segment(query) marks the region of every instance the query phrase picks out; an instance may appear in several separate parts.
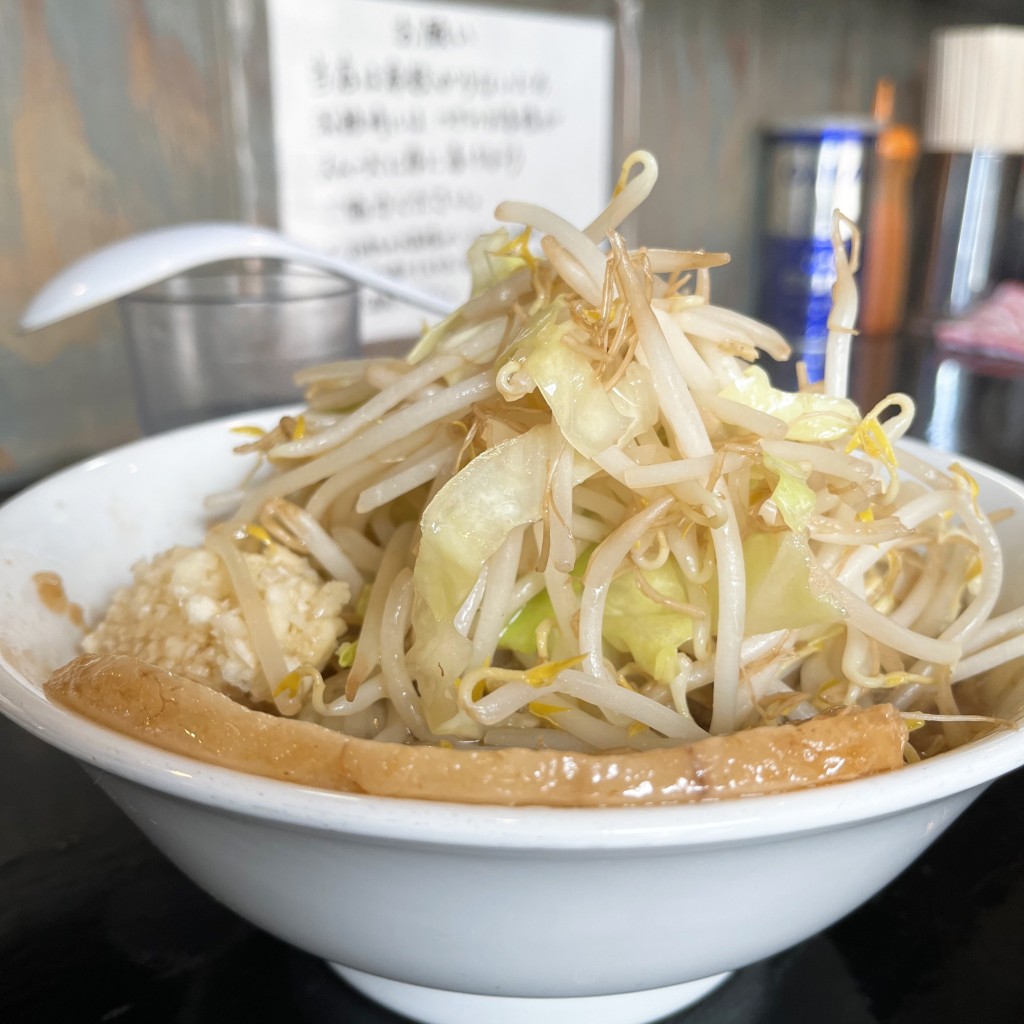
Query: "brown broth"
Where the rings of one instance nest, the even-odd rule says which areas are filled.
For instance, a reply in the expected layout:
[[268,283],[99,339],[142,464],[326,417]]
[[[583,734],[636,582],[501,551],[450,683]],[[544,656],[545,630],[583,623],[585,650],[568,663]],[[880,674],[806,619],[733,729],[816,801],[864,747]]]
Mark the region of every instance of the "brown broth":
[[70,601],[66,594],[61,577],[56,573],[47,571],[34,574],[32,578],[39,598],[46,608],[56,614],[66,616],[73,625],[80,628],[84,627],[84,616],[81,606]]

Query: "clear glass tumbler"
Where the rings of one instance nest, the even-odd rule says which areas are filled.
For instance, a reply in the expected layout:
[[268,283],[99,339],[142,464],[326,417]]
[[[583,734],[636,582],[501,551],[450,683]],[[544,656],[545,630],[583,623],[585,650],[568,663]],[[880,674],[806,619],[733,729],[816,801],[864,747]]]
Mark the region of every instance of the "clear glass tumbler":
[[347,280],[292,265],[263,260],[247,260],[216,265],[174,277],[119,300],[133,379],[140,429],[148,434],[221,415],[300,400],[301,395],[292,378],[298,370],[319,363],[359,356],[360,340],[357,286]]

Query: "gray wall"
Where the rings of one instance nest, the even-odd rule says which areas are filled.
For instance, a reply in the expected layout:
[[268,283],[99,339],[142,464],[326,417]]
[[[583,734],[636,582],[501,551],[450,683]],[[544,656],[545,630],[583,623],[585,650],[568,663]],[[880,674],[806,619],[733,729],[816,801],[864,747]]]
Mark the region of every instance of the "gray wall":
[[[154,226],[204,218],[274,220],[274,181],[262,7],[259,0],[0,0],[0,491],[137,434],[117,316],[108,308],[23,338],[14,331],[17,315],[34,291],[69,261],[116,238]],[[663,183],[640,215],[635,234],[647,244],[728,249],[735,261],[715,282],[719,300],[747,305],[754,218],[757,127],[770,119],[827,112],[865,112],[880,74],[897,79],[904,118],[918,119],[928,34],[936,24],[994,19],[1024,21],[1020,2],[887,0],[647,0],[641,32],[639,141],[659,155]],[[612,0],[566,0],[530,6],[616,15]]]

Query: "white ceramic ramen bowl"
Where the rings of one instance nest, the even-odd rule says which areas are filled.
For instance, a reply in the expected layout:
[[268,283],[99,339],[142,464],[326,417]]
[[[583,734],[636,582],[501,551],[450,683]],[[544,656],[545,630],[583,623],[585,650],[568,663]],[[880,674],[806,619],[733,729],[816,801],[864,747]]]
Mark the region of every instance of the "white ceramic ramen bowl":
[[[58,474],[0,508],[0,710],[42,739],[74,755],[166,855],[215,897],[265,930],[329,961],[359,990],[406,1015],[426,1022],[627,1024],[656,1019],[703,996],[731,971],[793,945],[830,925],[893,879],[946,828],[994,778],[1024,763],[1024,732],[1004,731],[958,751],[888,775],[804,792],[685,807],[579,810],[448,805],[320,792],[196,763],[117,735],[49,703],[39,688],[50,671],[76,654],[77,628],[41,603],[33,576],[41,571],[59,572],[69,596],[94,619],[139,557],[202,537],[202,498],[237,483],[247,467],[233,455],[227,419],[138,442]],[[1024,603],[1024,484],[972,463],[986,508],[1013,507],[1018,515],[999,525],[1008,561],[1008,601]],[[916,453],[947,462],[916,444]]]

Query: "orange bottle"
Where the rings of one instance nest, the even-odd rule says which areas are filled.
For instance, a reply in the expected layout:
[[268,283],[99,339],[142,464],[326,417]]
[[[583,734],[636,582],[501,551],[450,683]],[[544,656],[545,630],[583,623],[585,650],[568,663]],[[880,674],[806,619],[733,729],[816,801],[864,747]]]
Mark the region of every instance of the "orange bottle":
[[877,140],[873,196],[866,223],[861,315],[858,327],[862,335],[888,335],[900,330],[904,319],[910,240],[911,187],[920,150],[918,135],[910,127],[891,123],[894,100],[894,86],[890,79],[881,79],[876,87],[874,117],[881,124]]

